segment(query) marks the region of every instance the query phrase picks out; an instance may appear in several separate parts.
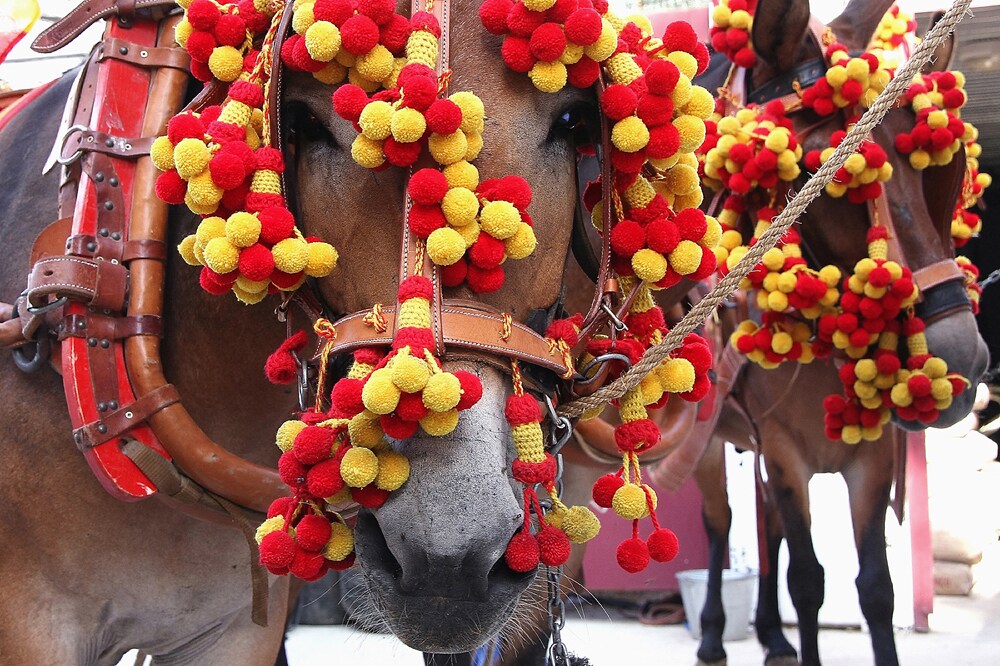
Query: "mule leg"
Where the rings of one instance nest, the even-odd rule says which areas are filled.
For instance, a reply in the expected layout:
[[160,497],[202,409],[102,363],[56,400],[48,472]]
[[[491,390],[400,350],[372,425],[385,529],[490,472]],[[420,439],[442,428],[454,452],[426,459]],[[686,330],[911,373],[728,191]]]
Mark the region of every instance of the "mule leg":
[[843,474],[848,487],[855,539],[859,560],[859,572],[856,583],[861,609],[869,628],[876,666],[899,666],[892,626],[894,606],[894,592],[886,553],[885,532],[885,520],[893,474],[893,445],[888,441],[860,444],[866,449]]
[[801,466],[795,468],[796,459],[786,460],[773,456],[765,458],[769,462],[767,484],[770,500],[775,503],[781,518],[782,529],[789,549],[789,564],[787,580],[790,595],[798,617],[802,666],[816,666],[820,664],[818,649],[818,613],[824,599],[824,569],[816,557],[810,531],[811,523],[809,511],[808,484],[809,475]]
[[764,515],[758,519],[765,521],[766,531],[766,539],[767,573],[759,578],[758,601],[754,623],[758,639],[765,651],[765,665],[772,666],[787,663],[798,664],[797,652],[787,639],[783,632],[778,603],[778,560],[780,545],[783,538],[780,525],[780,519],[773,502],[768,502]]
[[697,655],[700,664],[722,665],[726,663],[726,653],[723,645],[722,636],[725,625],[725,616],[721,598],[722,572],[727,549],[732,516],[725,483],[724,462],[725,443],[720,439],[713,437],[695,471],[694,476],[703,497],[703,519],[709,542],[709,555],[708,578],[705,604],[700,617],[702,635]]

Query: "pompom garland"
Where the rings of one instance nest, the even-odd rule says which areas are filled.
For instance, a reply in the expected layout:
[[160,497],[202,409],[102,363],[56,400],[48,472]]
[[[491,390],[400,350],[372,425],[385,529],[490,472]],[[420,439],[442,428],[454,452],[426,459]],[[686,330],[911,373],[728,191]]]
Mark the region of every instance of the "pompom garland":
[[711,13],[712,25],[709,32],[710,41],[714,50],[727,56],[737,67],[752,68],[757,61],[750,40],[753,16],[756,10],[757,0],[720,0]]

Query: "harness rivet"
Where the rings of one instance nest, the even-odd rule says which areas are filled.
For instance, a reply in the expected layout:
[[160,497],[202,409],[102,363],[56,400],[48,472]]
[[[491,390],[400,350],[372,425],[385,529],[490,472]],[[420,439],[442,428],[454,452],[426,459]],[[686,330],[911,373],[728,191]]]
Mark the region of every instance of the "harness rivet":
[[83,330],[86,326],[86,322],[83,320],[78,320],[76,324],[76,328],[79,329]]
[[109,236],[110,231],[106,228],[103,228],[99,230],[99,234],[103,237],[105,237]]
[[103,412],[107,410],[108,408],[107,404],[103,402],[97,404],[97,409],[99,412]]
[[95,242],[88,242],[86,246],[87,251],[93,252],[96,251],[96,247],[97,247]]
[[128,48],[124,46],[123,46],[119,48],[119,53],[122,55],[126,55],[128,52]]
[[97,425],[97,432],[102,434],[106,433],[108,429],[106,425],[102,423]]
[[114,203],[110,201],[106,201],[104,204],[104,208],[109,211],[113,210],[114,208]]
[[141,52],[140,50],[140,56],[144,58],[145,58],[148,56],[148,52],[146,50],[142,50]]
[[87,342],[88,346],[92,347],[96,347],[97,343],[97,338],[93,337],[89,338],[88,338]]
[[113,147],[114,145],[114,139],[109,137],[110,138],[105,139],[105,142],[104,142],[107,147]]
[[112,187],[116,187],[119,185],[119,181],[116,176],[115,178],[114,176],[109,179],[109,183]]
[[97,182],[103,182],[104,180],[104,176],[103,172],[97,172],[94,176],[94,180]]
[[123,415],[128,419],[132,419],[134,415],[132,411],[128,411]]
[[117,241],[121,240],[121,233],[117,232],[115,232],[111,234],[111,239]]
[[100,340],[100,346],[105,349],[109,348],[110,344],[110,343],[108,339],[104,339]]
[[114,409],[112,410],[118,409],[119,405],[117,401],[111,400],[113,401],[109,401],[108,405],[110,409]]

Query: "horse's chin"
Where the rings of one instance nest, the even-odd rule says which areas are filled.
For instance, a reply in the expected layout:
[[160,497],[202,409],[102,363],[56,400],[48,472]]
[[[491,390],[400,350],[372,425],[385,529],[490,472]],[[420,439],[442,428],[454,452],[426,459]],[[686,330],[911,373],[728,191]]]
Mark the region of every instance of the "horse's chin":
[[471,589],[460,595],[437,595],[424,588],[408,592],[403,586],[400,566],[385,543],[371,513],[364,511],[359,517],[356,545],[367,591],[375,608],[391,630],[403,643],[416,650],[432,653],[461,653],[473,651],[497,635],[512,616],[520,597],[534,578],[534,573],[518,574],[510,570],[501,559],[490,572],[485,593]]

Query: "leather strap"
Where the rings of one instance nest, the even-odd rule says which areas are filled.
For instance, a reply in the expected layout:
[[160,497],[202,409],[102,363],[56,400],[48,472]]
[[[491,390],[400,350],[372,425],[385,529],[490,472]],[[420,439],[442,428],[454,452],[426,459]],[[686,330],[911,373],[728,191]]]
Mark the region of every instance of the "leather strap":
[[[501,338],[504,328],[504,316],[498,313],[455,304],[446,300],[441,309],[445,345],[454,348],[480,351],[525,361],[560,374],[568,372],[560,354],[552,349],[547,341],[530,328],[517,322],[510,322],[511,334],[507,339]],[[381,309],[387,325],[387,330],[380,333],[362,319],[371,311],[358,312],[338,320],[335,325],[337,333],[331,353],[335,355],[352,351],[360,347],[391,344],[393,337],[390,331],[394,330],[395,307]]]
[[120,311],[124,307],[128,276],[126,267],[114,263],[69,256],[47,258],[36,263],[29,275],[26,293],[28,305],[33,308],[40,308],[49,304],[49,297],[63,297],[84,303],[97,309]]
[[965,275],[954,259],[944,259],[919,269],[913,270],[912,275],[914,281],[923,295],[940,285],[950,281],[964,282]]
[[917,313],[924,321],[928,325],[962,310],[971,311],[972,307],[964,283],[958,280],[950,280],[938,284],[926,290],[921,292],[922,299],[916,308]]
[[180,69],[187,72],[190,65],[190,57],[186,50],[175,47],[154,47],[140,46],[124,39],[112,37],[104,40],[97,48],[97,59],[99,63],[107,59],[114,59],[124,61],[142,67],[158,68],[165,67]]
[[175,387],[171,384],[166,384],[142,396],[133,402],[111,411],[106,403],[98,406],[98,411],[102,411],[100,406],[105,406],[106,413],[96,421],[74,430],[73,437],[78,448],[90,448],[121,435],[130,429],[144,422],[153,414],[181,400]]
[[32,49],[40,53],[53,53],[73,40],[91,25],[104,18],[118,14],[124,9],[124,15],[130,19],[137,11],[144,10],[152,16],[152,10],[161,10],[164,15],[176,6],[174,0],[86,0],[40,34],[31,45]]
[[135,159],[149,154],[153,141],[158,137],[120,137],[89,129],[76,129],[65,135],[61,154],[62,160],[71,160],[77,152],[96,152],[116,157],[130,159]]
[[65,317],[58,336],[60,341],[70,337],[94,338],[98,340],[118,340],[139,335],[163,337],[163,322],[161,317],[152,315],[94,318],[76,314],[70,314]]
[[137,259],[152,259],[162,261],[166,260],[167,254],[166,242],[155,239],[144,239],[121,242],[121,233],[117,231],[112,232],[105,227],[99,231],[97,236],[86,234],[80,234],[69,237],[66,241],[66,249],[68,254],[87,257],[100,256],[107,256],[111,251],[119,254],[118,261],[128,262]]

